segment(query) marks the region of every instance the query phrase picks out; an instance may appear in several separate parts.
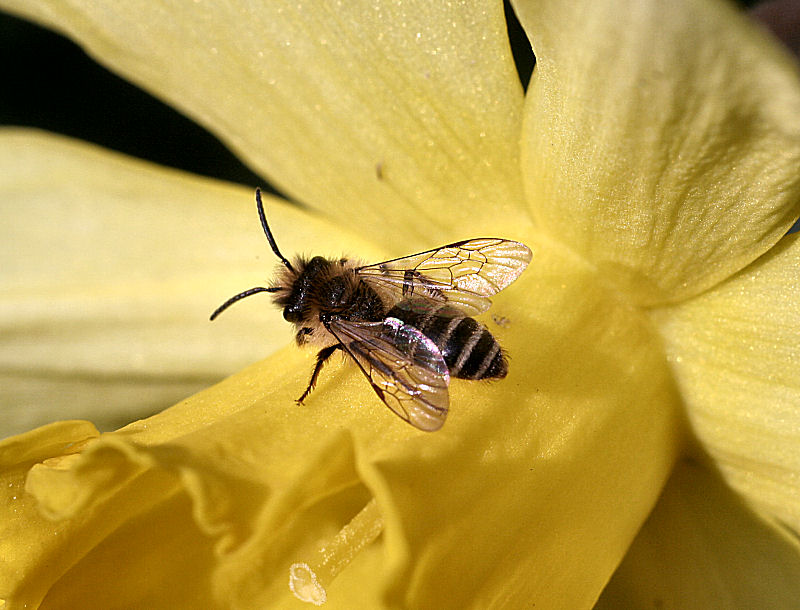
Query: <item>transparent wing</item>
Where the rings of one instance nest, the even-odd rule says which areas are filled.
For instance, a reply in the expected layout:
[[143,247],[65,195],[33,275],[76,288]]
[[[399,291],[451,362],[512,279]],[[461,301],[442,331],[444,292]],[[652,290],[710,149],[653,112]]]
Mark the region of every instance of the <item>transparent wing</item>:
[[356,274],[385,294],[391,295],[395,302],[415,296],[423,296],[439,302],[447,301],[462,308],[467,314],[472,315],[485,311],[491,304],[488,298],[508,286],[524,271],[532,257],[531,250],[522,243],[498,238],[481,238],[454,243],[421,253],[358,268]]
[[378,395],[388,407],[403,419],[420,430],[435,431],[443,425],[448,411],[449,399],[448,391],[449,372],[439,348],[419,330],[395,318],[388,318],[381,322],[355,322],[334,319],[329,326],[330,330],[363,371]]

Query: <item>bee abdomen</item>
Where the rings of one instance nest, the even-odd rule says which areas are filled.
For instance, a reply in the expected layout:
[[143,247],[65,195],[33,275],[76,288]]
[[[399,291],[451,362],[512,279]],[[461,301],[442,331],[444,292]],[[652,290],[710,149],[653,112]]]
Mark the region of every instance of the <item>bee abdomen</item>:
[[440,336],[428,335],[440,348],[452,376],[467,379],[474,379],[501,378],[506,376],[507,370],[507,364],[499,344],[488,330],[481,324],[472,318],[464,316],[459,319],[455,318],[449,320],[445,318],[449,323]]
[[394,308],[387,314],[417,328],[438,346],[448,367],[451,376],[475,380],[506,377],[507,371],[507,361],[499,344],[490,332],[480,323],[447,304],[427,311],[413,311],[400,306]]

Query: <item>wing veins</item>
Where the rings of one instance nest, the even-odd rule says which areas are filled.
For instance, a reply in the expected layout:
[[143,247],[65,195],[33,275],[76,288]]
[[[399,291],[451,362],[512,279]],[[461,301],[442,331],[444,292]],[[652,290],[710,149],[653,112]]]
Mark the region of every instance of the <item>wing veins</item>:
[[394,318],[388,318],[382,322],[364,323],[336,320],[326,326],[359,367],[380,399],[394,412],[403,419],[419,429],[430,431],[441,428],[448,410],[448,399],[447,386],[449,379],[446,365],[437,347],[417,329]]
[[486,310],[491,305],[488,297],[497,293],[514,281],[522,272],[530,260],[532,251],[523,244],[498,238],[480,238],[446,245],[440,248],[361,267],[356,270],[364,280],[382,288],[396,299],[422,290],[422,295],[436,301],[451,301],[467,310],[467,313],[478,313]]

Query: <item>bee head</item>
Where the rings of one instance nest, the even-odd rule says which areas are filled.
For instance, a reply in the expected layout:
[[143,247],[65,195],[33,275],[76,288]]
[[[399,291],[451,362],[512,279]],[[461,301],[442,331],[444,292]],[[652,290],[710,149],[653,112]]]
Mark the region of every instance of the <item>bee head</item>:
[[283,316],[286,321],[296,324],[301,323],[306,317],[315,297],[314,285],[330,270],[331,262],[322,256],[315,256],[307,262],[298,261],[298,269],[289,293],[280,295],[275,301],[283,307]]

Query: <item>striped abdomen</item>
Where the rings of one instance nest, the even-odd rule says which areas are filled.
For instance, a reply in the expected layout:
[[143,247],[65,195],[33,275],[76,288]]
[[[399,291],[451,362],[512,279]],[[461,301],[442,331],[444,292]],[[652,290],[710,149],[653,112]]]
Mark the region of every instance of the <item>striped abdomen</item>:
[[424,307],[414,306],[418,304],[405,301],[392,308],[386,317],[394,317],[418,329],[438,346],[448,367],[451,376],[474,380],[505,377],[507,373],[507,362],[498,343],[487,328],[472,318],[465,315],[458,309],[448,305],[432,306],[427,301]]

